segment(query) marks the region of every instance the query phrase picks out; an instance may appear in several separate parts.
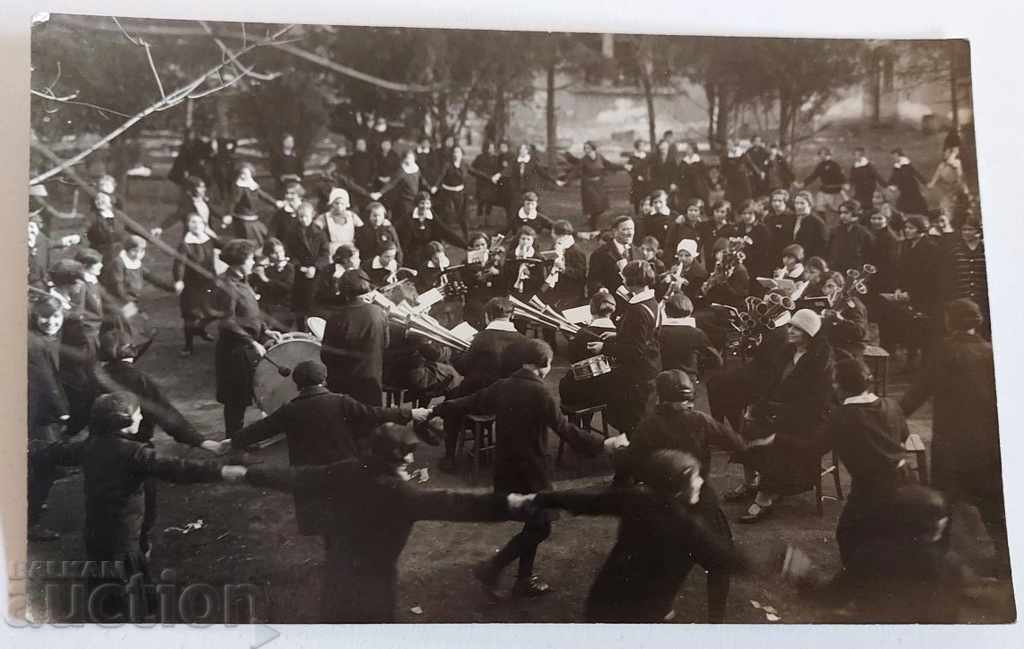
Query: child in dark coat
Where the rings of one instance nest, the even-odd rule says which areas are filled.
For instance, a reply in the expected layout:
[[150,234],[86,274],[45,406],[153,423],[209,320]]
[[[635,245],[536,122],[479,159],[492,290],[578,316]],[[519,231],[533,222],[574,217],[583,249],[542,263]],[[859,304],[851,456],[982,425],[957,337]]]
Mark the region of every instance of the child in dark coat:
[[[443,402],[434,408],[434,414],[447,419],[458,419],[467,414],[486,413],[496,415],[494,485],[495,494],[533,493],[551,488],[546,455],[548,429],[552,430],[577,450],[588,455],[601,453],[605,440],[600,434],[582,430],[571,424],[559,410],[557,402],[547,389],[543,380],[551,368],[552,350],[545,342],[535,339],[526,339],[510,350],[521,366],[513,374],[472,395]],[[550,519],[543,514],[527,519],[522,532],[509,541],[497,555],[477,567],[474,574],[483,584],[486,593],[493,598],[501,572],[506,566],[518,559],[518,574],[513,594],[529,598],[550,593],[550,586],[541,580],[533,571],[537,548],[551,533]]]
[[682,370],[687,374],[696,387],[696,409],[705,413],[710,411],[706,386],[701,379],[706,371],[717,369],[723,365],[722,357],[705,332],[698,328],[696,320],[692,317],[693,305],[689,298],[683,292],[676,292],[664,304],[665,315],[657,336],[662,357],[662,365],[665,370]]
[[245,471],[249,484],[292,492],[297,499],[329,494],[337,495],[324,504],[326,554],[319,623],[382,623],[395,621],[398,585],[398,561],[416,520],[484,521],[505,520],[529,500],[514,494],[478,494],[418,489],[409,484],[411,477],[409,471],[417,441],[410,431],[394,424],[385,424],[376,431],[371,440],[371,454],[362,461],[345,461],[323,466],[306,466],[290,468],[252,467]]

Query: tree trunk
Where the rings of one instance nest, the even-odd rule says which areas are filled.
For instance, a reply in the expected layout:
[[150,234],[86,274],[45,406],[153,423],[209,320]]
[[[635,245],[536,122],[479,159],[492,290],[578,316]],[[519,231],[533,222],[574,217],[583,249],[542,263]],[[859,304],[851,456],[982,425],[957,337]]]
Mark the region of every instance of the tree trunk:
[[959,129],[959,121],[958,110],[959,106],[958,97],[958,85],[956,55],[957,53],[956,48],[958,41],[952,39],[949,44],[950,86],[951,112],[951,124],[954,129]]
[[556,69],[557,59],[553,55],[549,60],[547,67],[546,123],[547,156],[549,169],[555,169],[557,165],[557,124],[556,103],[555,99],[556,93],[555,83],[556,79]]
[[709,146],[713,146],[716,139],[716,127],[717,123],[716,114],[718,109],[718,95],[716,86],[712,83],[705,83],[705,92],[708,104],[707,110],[708,118],[708,122],[707,135]]
[[506,135],[506,124],[507,120],[506,115],[505,80],[503,75],[499,72],[500,77],[497,83],[492,118],[494,126],[494,136],[495,142],[499,142],[505,139]]
[[730,118],[732,110],[731,99],[727,89],[723,89],[719,91],[717,116],[715,130],[717,148],[720,153],[725,153],[726,144],[729,136]]

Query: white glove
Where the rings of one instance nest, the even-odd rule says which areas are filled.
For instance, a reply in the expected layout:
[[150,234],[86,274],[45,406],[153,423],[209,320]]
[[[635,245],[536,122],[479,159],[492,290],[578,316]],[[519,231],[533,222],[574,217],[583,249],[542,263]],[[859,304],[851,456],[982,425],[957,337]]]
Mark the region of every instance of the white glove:
[[176,294],[180,295],[183,291],[185,286],[184,282],[179,280],[174,283],[174,290]]
[[428,408],[412,408],[412,418],[414,422],[422,422],[427,421],[431,417],[432,413],[432,409]]
[[604,448],[607,453],[613,453],[622,449],[629,447],[630,443],[626,435],[624,434],[621,434],[604,439]]
[[222,479],[228,482],[239,482],[244,480],[247,473],[247,469],[245,466],[233,465],[226,465],[221,467],[221,475]]

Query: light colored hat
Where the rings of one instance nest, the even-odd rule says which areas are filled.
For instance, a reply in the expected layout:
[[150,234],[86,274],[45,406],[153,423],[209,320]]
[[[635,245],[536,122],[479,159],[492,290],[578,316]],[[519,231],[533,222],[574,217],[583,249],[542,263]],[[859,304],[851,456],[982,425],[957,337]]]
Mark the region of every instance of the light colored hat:
[[794,313],[790,320],[789,324],[803,331],[813,338],[819,332],[822,323],[821,318],[818,314],[809,309],[800,309]]
[[677,253],[681,251],[685,250],[692,256],[697,256],[698,246],[697,241],[690,239],[682,239],[678,244],[676,250]]
[[338,188],[333,188],[330,192],[328,200],[328,204],[332,204],[338,199],[343,197],[346,202],[350,203],[350,199],[349,194],[346,189]]

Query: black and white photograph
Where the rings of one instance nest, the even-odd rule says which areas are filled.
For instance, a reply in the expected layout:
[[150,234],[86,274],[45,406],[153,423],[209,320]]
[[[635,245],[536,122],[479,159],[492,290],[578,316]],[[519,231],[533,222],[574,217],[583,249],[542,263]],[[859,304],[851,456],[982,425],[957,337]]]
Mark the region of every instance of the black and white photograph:
[[10,268],[26,309],[24,360],[27,428],[7,433],[26,442],[26,560],[11,609],[38,624],[244,625],[436,623],[1002,625],[1015,623],[999,411],[1015,394],[996,384],[993,323],[986,227],[1017,212],[989,210],[977,145],[972,39],[838,38],[690,35],[674,22],[662,34],[437,28],[39,13],[32,20],[28,204],[7,216],[27,233],[27,284]]

